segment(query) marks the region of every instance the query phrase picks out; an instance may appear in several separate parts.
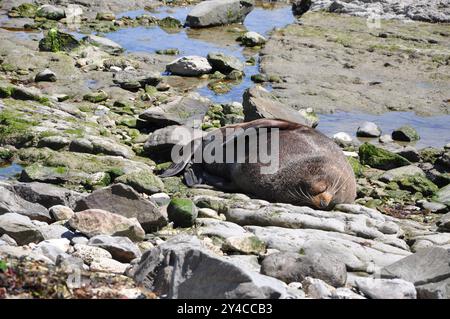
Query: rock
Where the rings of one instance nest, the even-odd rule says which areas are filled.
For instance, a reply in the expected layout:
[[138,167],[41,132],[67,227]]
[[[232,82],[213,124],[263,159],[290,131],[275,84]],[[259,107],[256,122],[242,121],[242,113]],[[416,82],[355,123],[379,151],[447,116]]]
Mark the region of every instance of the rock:
[[169,204],[170,200],[171,200],[169,195],[165,193],[158,193],[151,195],[149,198],[150,200],[160,207],[164,206]]
[[207,208],[200,208],[198,211],[198,217],[201,218],[212,218],[220,220],[222,220],[226,218],[222,215],[219,215],[217,211]]
[[107,100],[109,96],[108,95],[105,91],[101,90],[98,91],[89,93],[83,96],[83,100],[93,103],[99,103]]
[[12,98],[19,100],[32,100],[36,101],[40,100],[41,96],[41,92],[38,88],[32,87],[17,86],[16,88],[15,86],[11,93]]
[[351,136],[347,133],[343,132],[339,132],[335,134],[334,134],[332,138],[338,145],[342,147],[347,146],[352,144],[353,140]]
[[129,265],[128,264],[124,264],[112,259],[108,258],[98,258],[91,262],[90,267],[90,271],[97,272],[113,273],[118,274],[124,274]]
[[415,129],[409,126],[402,126],[392,132],[392,136],[393,140],[409,142],[416,141],[420,139],[419,135]]
[[50,20],[59,20],[65,17],[65,13],[64,9],[60,8],[50,5],[43,5],[38,8],[36,15],[39,17],[43,17]]
[[420,155],[417,149],[411,146],[406,146],[401,150],[394,152],[412,162],[419,162],[420,160]]
[[0,245],[6,245],[13,246],[17,246],[17,243],[13,238],[6,234],[4,234],[0,236]]
[[82,259],[85,263],[89,265],[95,260],[97,260],[103,258],[107,258],[111,259],[112,255],[106,250],[102,248],[98,247],[81,244],[75,244],[74,247],[75,252],[71,255],[74,257]]
[[54,239],[61,239],[63,238],[71,240],[75,236],[74,232],[73,232],[66,227],[62,225],[57,223],[54,223],[49,225],[45,224],[39,227],[40,232],[43,234],[45,240]]
[[145,89],[145,85],[156,86],[162,81],[161,75],[157,73],[147,74],[143,74],[139,71],[133,70],[131,71],[121,71],[115,74],[113,79],[114,83],[118,84],[122,89],[133,91],[136,91],[141,88]]
[[141,253],[137,246],[127,237],[122,237],[103,235],[99,235],[91,238],[89,241],[88,245],[102,248],[106,250],[111,253],[112,257],[116,260],[125,263],[130,263],[133,259],[141,257]]
[[145,233],[138,221],[134,218],[128,218],[99,209],[89,209],[75,213],[68,223],[71,227],[89,237],[100,235],[125,236],[134,241],[140,241],[144,239]]
[[67,147],[70,143],[71,141],[67,138],[62,136],[58,136],[57,135],[53,136],[47,136],[40,139],[37,146],[42,148],[46,147],[50,148],[54,150],[58,150]]
[[186,18],[186,25],[192,28],[208,27],[243,22],[248,13],[252,12],[253,6],[253,2],[250,0],[210,0],[198,4],[191,10]]
[[449,278],[442,281],[435,283],[431,283],[419,286],[416,287],[418,299],[450,299],[450,278]]
[[438,226],[440,231],[449,232],[450,232],[450,213],[447,213],[438,220],[437,225]]
[[358,289],[368,297],[372,299],[416,299],[417,296],[415,286],[410,282],[400,279],[383,279],[365,278],[361,278],[356,280],[356,285]]
[[340,287],[345,285],[347,278],[347,273],[345,264],[337,260],[331,259],[326,256],[305,256],[295,253],[280,253],[271,254],[265,257],[261,265],[261,273],[281,280],[287,283],[296,282],[301,282],[308,277],[318,278],[335,287]]
[[307,12],[310,9],[312,0],[297,0],[292,3],[292,11],[295,16],[300,16]]
[[301,252],[306,256],[318,254],[343,262],[346,266],[348,270],[372,273],[401,259],[411,254],[408,247],[400,248],[374,240],[366,239],[330,231],[326,231],[313,229],[291,229],[271,226],[267,227],[249,226],[245,226],[245,229],[255,235],[266,243],[268,249],[276,249],[282,252],[292,252],[296,253]]
[[411,176],[407,176],[402,178],[397,179],[396,181],[400,188],[401,189],[409,191],[413,193],[420,192],[425,196],[429,196],[433,195],[438,191],[438,187],[432,182],[425,177],[420,175],[415,175]]
[[381,135],[381,131],[377,124],[376,124],[372,122],[366,122],[368,121],[364,122],[363,122],[361,126],[358,127],[356,135],[359,137],[378,137]]
[[149,137],[144,145],[144,151],[148,154],[160,154],[164,152],[170,152],[175,144],[184,145],[191,141],[192,137],[200,137],[204,135],[204,132],[201,130],[194,129],[183,126],[177,125],[172,125],[161,129],[155,130]]
[[68,207],[60,205],[56,205],[49,208],[49,210],[50,216],[56,221],[68,220],[69,219],[74,215],[74,213],[72,209]]
[[158,193],[164,190],[164,185],[159,177],[149,172],[133,172],[135,173],[125,174],[115,179],[115,183],[122,183],[130,186],[138,192],[143,193],[151,194]]
[[251,31],[247,32],[243,35],[239,39],[242,44],[247,47],[261,46],[265,44],[267,41],[267,39],[261,35],[255,32]]
[[335,292],[335,288],[330,285],[329,285],[320,279],[310,278],[312,277],[307,277],[302,283],[303,289],[308,297],[316,299],[330,299]]
[[184,198],[175,198],[171,200],[167,209],[168,218],[170,222],[173,222],[175,227],[191,227],[194,223],[198,215],[198,210],[194,203],[190,199]]
[[359,152],[360,160],[361,164],[370,166],[374,168],[382,169],[387,170],[403,166],[409,165],[411,163],[409,161],[401,156],[368,143],[363,143],[359,148]]
[[37,8],[36,4],[30,3],[22,3],[16,7],[14,7],[8,12],[8,16],[12,18],[16,18],[20,17],[27,18],[34,18],[36,14]]
[[227,56],[220,52],[212,52],[208,54],[207,59],[211,66],[212,66],[213,70],[221,72],[224,74],[228,74],[234,70],[240,71],[244,71],[244,65],[238,58],[231,56]]
[[14,191],[16,193],[21,197],[32,203],[39,203],[45,207],[49,208],[56,205],[61,205],[73,208],[76,202],[82,195],[79,193],[54,185],[36,182],[29,183],[17,183],[13,185]]
[[348,288],[339,288],[332,292],[332,294],[331,298],[334,299],[366,299],[366,298],[356,293],[350,289]]
[[80,258],[71,256],[66,254],[64,255],[60,254],[57,258],[55,263],[57,267],[66,273],[74,273],[75,271],[79,271],[83,270],[85,266],[83,260]]
[[393,142],[393,140],[391,136],[392,135],[384,134],[386,135],[381,135],[379,138],[379,142],[383,144],[388,144]]
[[22,198],[15,192],[10,190],[6,187],[0,185],[0,214],[11,213],[15,213],[23,215],[28,217],[34,220],[38,220],[48,222],[52,221],[50,215],[47,209],[43,206],[37,203],[30,202]]
[[411,176],[419,175],[425,177],[425,174],[422,169],[416,166],[412,165],[407,165],[409,166],[405,166],[389,170],[382,174],[380,178],[379,179],[384,182],[390,182],[399,179]]
[[150,201],[141,197],[135,190],[129,186],[120,183],[101,189],[95,191],[88,196],[78,201],[76,206],[75,211],[79,211],[89,209],[100,209],[129,218],[136,218],[144,230],[148,232],[164,226],[167,224],[167,219],[158,208]]
[[439,247],[431,247],[422,249],[410,256],[404,258],[382,269],[381,274],[382,278],[399,278],[413,283],[417,286],[439,281],[446,278],[450,277],[450,266],[449,262],[450,258],[450,251]]
[[188,76],[198,76],[204,74],[210,73],[212,71],[212,67],[206,58],[198,56],[185,56],[177,59],[173,61],[166,65],[166,70],[171,73],[175,75]]
[[229,299],[238,298],[285,298],[290,295],[286,285],[276,279],[253,272],[238,266],[231,261],[219,256],[215,255],[210,251],[203,247],[199,239],[191,236],[176,236],[155,248],[144,253],[139,263],[133,270],[133,276],[136,281],[143,284],[148,289],[169,299],[176,298],[212,298],[225,298]]
[[98,47],[102,50],[110,54],[118,54],[124,51],[124,49],[120,45],[113,41],[109,39],[91,34],[83,38],[83,41],[90,44]]
[[449,207],[450,207],[450,184],[446,186],[437,191],[435,199],[438,202],[444,204]]
[[2,215],[0,215],[0,236],[5,234],[9,236],[15,240],[19,246],[28,244],[33,242],[37,243],[44,240],[44,236],[36,225],[26,216],[21,215],[16,213],[5,213]]
[[166,103],[156,107],[152,107],[139,115],[139,119],[143,120],[147,126],[159,128],[171,125],[184,125],[190,128],[199,128],[202,121],[209,109],[211,102],[210,100],[197,94],[190,94],[186,96],[178,96]]
[[265,243],[260,240],[255,236],[250,235],[248,236],[233,236],[227,237],[223,245],[222,246],[222,250],[226,252],[237,252],[243,254],[253,254],[257,255],[264,254],[266,250]]
[[110,12],[98,12],[96,16],[97,21],[98,20],[105,21],[114,21],[116,18],[114,13]]
[[245,122],[255,120],[260,118],[279,119],[291,121],[312,127],[316,126],[318,122],[313,122],[299,113],[275,100],[267,90],[260,86],[256,86],[245,90],[243,97],[243,109],[245,117]]
[[427,210],[433,213],[443,213],[447,210],[447,206],[443,204],[435,202],[428,202],[426,201],[422,203],[422,207],[426,210]]
[[64,51],[68,52],[80,46],[80,42],[71,35],[60,31],[56,29],[50,29],[44,37],[40,40],[39,45],[39,51],[48,51],[53,52]]
[[49,69],[46,69],[36,74],[35,78],[35,82],[56,82],[57,78],[55,73]]
[[[88,139],[92,146],[92,153],[97,154],[104,154],[108,155],[119,156],[130,159],[135,155],[131,148],[127,146],[120,144],[112,139],[107,138],[103,137],[91,136]],[[78,145],[78,150],[81,147]],[[75,147],[70,147],[73,149]]]
[[38,244],[33,250],[34,253],[45,256],[49,259],[55,264],[57,259],[60,255],[65,255],[68,250],[69,250],[70,246],[70,240],[63,238],[61,239],[52,239],[43,241]]
[[89,241],[89,239],[85,237],[81,234],[80,234],[77,236],[73,237],[71,241],[73,245],[79,244],[83,245],[87,245]]

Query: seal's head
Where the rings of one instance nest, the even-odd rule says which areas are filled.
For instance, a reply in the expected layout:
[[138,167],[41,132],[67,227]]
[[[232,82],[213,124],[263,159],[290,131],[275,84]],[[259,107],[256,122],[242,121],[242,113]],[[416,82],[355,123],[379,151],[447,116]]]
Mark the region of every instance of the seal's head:
[[313,167],[306,167],[304,172],[300,175],[303,176],[302,181],[298,181],[296,185],[290,189],[289,193],[291,196],[291,203],[299,205],[306,205],[317,209],[326,210],[330,210],[338,203],[349,202],[353,201],[356,196],[356,183],[352,170],[330,166],[329,159],[327,165],[316,165],[319,163],[314,163]]

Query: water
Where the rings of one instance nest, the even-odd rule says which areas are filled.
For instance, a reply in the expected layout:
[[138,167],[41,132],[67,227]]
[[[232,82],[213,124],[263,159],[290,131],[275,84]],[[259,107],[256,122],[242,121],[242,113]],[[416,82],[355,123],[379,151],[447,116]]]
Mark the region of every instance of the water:
[[0,180],[4,180],[13,179],[18,176],[21,172],[22,170],[22,166],[18,164],[14,163],[11,164],[9,163],[5,165],[7,166],[2,166],[0,163]]
[[[157,26],[128,28],[105,34],[108,38],[120,44],[129,52],[148,52],[153,53],[157,50],[173,48],[178,48],[181,53],[177,56],[194,55],[205,56],[210,52],[219,51],[238,58],[243,62],[253,56],[257,59],[257,52],[242,47],[235,40],[238,35],[234,29],[255,31],[267,37],[273,28],[279,28],[296,21],[289,6],[276,7],[272,9],[255,8],[246,18],[243,25],[237,25],[194,30],[195,29],[184,28],[175,32],[162,29]],[[320,114],[319,130],[330,136],[338,132],[343,131],[355,136],[357,127],[364,121],[371,121],[377,123],[385,134],[390,134],[392,130],[406,124],[413,126],[419,132],[421,139],[416,143],[417,147],[433,146],[440,147],[450,142],[450,116],[421,117],[411,112],[389,112],[381,115],[377,115],[355,112],[338,112],[331,114]],[[216,103],[224,103],[234,101],[242,101],[243,91],[255,84],[250,80],[251,75],[258,73],[258,65],[245,67],[245,78],[229,92],[224,94],[217,94],[207,87],[207,81],[199,82],[197,91],[202,95],[207,97]],[[127,16],[133,18],[143,14],[153,15],[159,18],[170,16],[177,18],[183,23],[192,6],[178,8],[164,7],[157,8],[153,13],[143,10],[132,11],[121,13],[118,17]],[[16,33],[19,38],[25,39],[31,35],[41,37],[42,33],[36,33],[17,31]],[[419,82],[415,84],[419,88],[429,88],[429,82]],[[96,81],[88,81],[88,86],[95,89]],[[181,83],[195,81],[196,79],[181,79]],[[71,32],[79,39],[85,36],[79,33]],[[7,169],[14,170],[14,165]]]
[[[390,112],[379,115],[353,112],[337,112],[333,114],[324,114],[320,115],[320,121],[317,129],[329,136],[341,131],[348,133],[354,136],[359,125],[366,121],[370,121],[376,123],[382,131],[382,134],[389,134],[395,129],[403,125],[409,125],[415,128],[421,137],[421,139],[415,143],[418,148],[430,146],[440,147],[450,142],[450,115],[446,115],[429,117],[421,117],[412,112]],[[371,139],[372,142],[378,139]]]

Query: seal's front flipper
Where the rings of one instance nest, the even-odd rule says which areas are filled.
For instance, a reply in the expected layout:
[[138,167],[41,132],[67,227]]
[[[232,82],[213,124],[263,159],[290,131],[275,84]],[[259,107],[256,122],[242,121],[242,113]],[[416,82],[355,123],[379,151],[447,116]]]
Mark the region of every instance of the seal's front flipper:
[[236,191],[237,189],[235,185],[231,182],[225,179],[215,175],[212,175],[204,171],[200,166],[196,165],[191,165],[185,168],[184,174],[185,182],[189,187],[204,188],[212,188],[207,186],[208,185],[220,190],[227,191]]

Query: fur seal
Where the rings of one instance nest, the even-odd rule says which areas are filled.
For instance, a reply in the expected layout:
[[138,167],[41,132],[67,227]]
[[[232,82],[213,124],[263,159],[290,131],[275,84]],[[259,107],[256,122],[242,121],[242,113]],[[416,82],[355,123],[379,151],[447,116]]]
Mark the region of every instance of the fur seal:
[[[204,137],[191,142],[183,161],[175,163],[159,176],[164,177],[173,176],[183,171],[187,186],[195,186],[201,184],[207,184],[226,191],[236,191],[246,193],[265,200],[307,206],[320,209],[330,209],[340,203],[352,203],[356,197],[356,183],[354,173],[342,151],[332,140],[315,129],[299,124],[283,120],[260,119],[249,122],[222,127],[209,133]],[[278,157],[278,169],[271,174],[262,174],[262,168],[270,166],[259,157],[256,161],[250,162],[251,154],[258,153],[262,145],[250,142],[246,143],[244,155],[234,155],[233,161],[203,162],[193,162],[194,153],[200,149],[206,149],[217,136],[221,136],[219,145],[223,148],[231,145],[236,151],[237,147],[234,143],[245,136],[251,130],[255,136],[266,134],[266,143],[272,145],[275,136],[278,142],[277,150],[271,150],[271,155],[275,153]],[[278,129],[276,137],[271,129]]]

